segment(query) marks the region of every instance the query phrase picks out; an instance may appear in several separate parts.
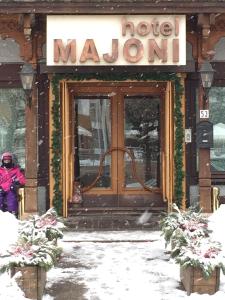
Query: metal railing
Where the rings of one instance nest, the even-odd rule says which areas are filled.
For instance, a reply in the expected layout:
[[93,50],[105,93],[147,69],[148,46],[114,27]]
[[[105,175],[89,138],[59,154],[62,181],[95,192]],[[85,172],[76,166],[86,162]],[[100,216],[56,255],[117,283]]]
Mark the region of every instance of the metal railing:
[[25,197],[25,188],[23,187],[24,188],[19,188],[18,191],[18,203],[19,207],[18,212],[18,218],[21,220],[24,213],[24,209]]
[[220,189],[217,187],[212,187],[211,192],[212,198],[211,196],[212,204],[212,212],[216,211],[219,207],[220,203],[219,198],[220,193]]

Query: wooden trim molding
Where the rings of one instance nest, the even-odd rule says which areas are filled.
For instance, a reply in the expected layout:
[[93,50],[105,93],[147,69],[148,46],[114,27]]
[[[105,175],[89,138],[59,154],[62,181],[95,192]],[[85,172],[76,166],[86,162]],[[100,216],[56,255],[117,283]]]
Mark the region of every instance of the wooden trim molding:
[[200,54],[199,61],[207,59],[208,60],[212,60],[215,54],[215,50],[214,48],[216,44],[220,39],[220,38],[225,36],[225,14],[221,14],[207,13],[209,14],[200,13],[198,16],[198,24],[202,30],[201,35],[199,39],[199,46]]
[[3,14],[1,15],[0,16],[0,35],[2,39],[12,38],[13,39],[19,44],[20,48],[20,55],[23,60],[28,62],[32,62],[34,63],[36,62],[32,60],[35,59],[33,43],[32,34],[32,27],[34,23],[33,19],[35,18],[30,14]]
[[[72,100],[72,94],[81,89],[84,84],[87,88],[89,84],[95,91],[96,87],[96,82],[91,82],[79,83],[76,91],[76,81],[72,81],[61,81],[61,99],[62,111],[61,109],[62,117],[62,142],[63,146],[62,161],[62,174],[63,210],[63,215],[67,217],[67,209],[68,203],[73,194],[74,174],[74,152],[73,137],[74,135],[72,123],[73,117],[73,112],[71,100]],[[174,120],[173,116],[174,108],[173,109],[174,101],[173,102],[174,94],[174,84],[170,81],[161,83],[159,80],[159,85],[164,86],[164,100],[162,104],[162,118],[163,126],[161,138],[163,140],[162,144],[163,144],[161,156],[163,169],[161,174],[162,184],[162,191],[164,200],[168,202],[168,210],[171,210],[174,196]],[[151,86],[152,81],[146,82],[137,81],[135,84],[140,87],[147,88],[147,85]],[[121,90],[126,90],[126,86],[130,83],[126,82],[120,82],[122,83],[117,83]],[[98,85],[103,87],[107,85],[105,88],[110,90],[110,86],[109,82],[108,85],[104,82],[98,81]],[[125,194],[135,193],[138,191],[129,191]],[[51,191],[53,191],[53,183],[51,180]],[[115,149],[113,148],[108,151],[113,153]],[[126,152],[126,150],[121,148],[120,150]],[[157,193],[157,189],[152,191]],[[90,192],[85,190],[86,194]],[[74,90],[70,93],[70,89]],[[148,190],[144,187],[146,191]],[[95,192],[97,192],[96,188]]]
[[187,32],[187,40],[192,46],[192,55],[195,60],[197,60],[198,56],[198,38],[199,38],[196,32]]
[[163,172],[162,177],[163,175],[163,198],[168,204],[168,211],[172,210],[173,197],[174,189],[173,190],[174,182],[174,175],[173,177],[174,169],[174,165],[173,161],[174,153],[173,148],[174,132],[173,109],[173,100],[172,102],[173,95],[172,91],[173,87],[172,82],[168,81],[167,86],[165,98],[164,117],[164,149],[162,154]]
[[73,133],[72,135],[73,130],[71,124],[72,120],[72,116],[71,105],[69,97],[68,88],[66,81],[61,81],[60,88],[61,86],[62,101],[61,105],[62,105],[62,158],[62,182],[63,204],[63,216],[67,218],[67,213],[68,209],[67,208],[69,200],[72,198],[73,192],[73,155],[73,146],[72,148],[73,140]]

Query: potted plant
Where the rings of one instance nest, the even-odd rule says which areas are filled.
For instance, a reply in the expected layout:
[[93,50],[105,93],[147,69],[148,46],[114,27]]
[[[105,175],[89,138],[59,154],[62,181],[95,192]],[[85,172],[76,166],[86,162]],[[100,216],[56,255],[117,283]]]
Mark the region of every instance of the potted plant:
[[5,263],[1,264],[0,272],[4,272],[10,270],[12,277],[16,272],[21,272],[21,277],[17,277],[17,282],[20,287],[24,292],[26,297],[33,299],[41,300],[43,293],[46,281],[46,273],[50,268],[54,266],[58,258],[61,253],[61,249],[52,242],[48,241],[47,238],[38,237],[34,239],[28,239],[23,237],[18,239],[17,243],[11,247],[8,251],[9,256],[4,258],[4,262]]
[[10,271],[12,277],[16,272],[21,272],[21,276],[16,279],[18,284],[25,294],[26,298],[41,300],[46,282],[46,272],[55,265],[63,249],[57,246],[56,240],[62,237],[62,233],[61,229],[65,226],[58,220],[54,210],[47,211],[47,213],[40,217],[36,216],[31,217],[28,221],[21,222],[19,228],[19,236],[17,242],[8,249],[8,255],[0,260],[0,272]]
[[208,225],[204,220],[196,219],[193,216],[193,219],[184,219],[174,231],[171,237],[173,241],[173,245],[174,245],[171,251],[171,255],[172,257],[176,257],[179,253],[182,246],[186,246],[196,240],[209,237],[209,236],[211,232],[208,227]]
[[181,211],[174,203],[173,207],[173,211],[166,216],[160,221],[160,226],[166,243],[166,247],[171,242],[171,248],[173,252],[173,257],[182,245],[186,245],[190,239],[197,237],[205,237],[209,236],[210,231],[208,228],[208,219],[202,217],[201,212],[195,212],[193,208],[190,208],[186,211]]
[[225,258],[222,252],[222,247],[219,242],[213,241],[209,238],[196,238],[189,241],[188,245],[186,245],[181,247],[179,253],[175,258],[176,263],[180,264],[180,273],[181,281],[188,295],[193,292],[196,292],[202,294],[204,293],[213,294],[219,289],[220,277],[220,268],[225,275]]
[[63,231],[65,228],[65,226],[61,218],[59,218],[54,208],[51,208],[44,214],[40,216],[36,216],[36,215],[29,217],[31,218],[27,221],[23,221],[21,222],[19,232],[21,236],[31,236],[42,235],[42,237],[46,237],[49,241],[54,241],[56,244],[58,239],[63,237]]

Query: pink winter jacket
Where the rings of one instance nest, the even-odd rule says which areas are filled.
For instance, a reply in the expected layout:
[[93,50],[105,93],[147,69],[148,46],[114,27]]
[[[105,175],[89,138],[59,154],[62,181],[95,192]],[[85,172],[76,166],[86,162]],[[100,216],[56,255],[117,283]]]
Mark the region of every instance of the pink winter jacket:
[[21,185],[24,185],[25,183],[25,177],[23,173],[21,172],[19,167],[15,166],[9,169],[8,169],[4,167],[0,167],[0,185],[5,192],[6,190],[6,192],[10,190],[10,186],[12,185],[14,181],[18,181]]

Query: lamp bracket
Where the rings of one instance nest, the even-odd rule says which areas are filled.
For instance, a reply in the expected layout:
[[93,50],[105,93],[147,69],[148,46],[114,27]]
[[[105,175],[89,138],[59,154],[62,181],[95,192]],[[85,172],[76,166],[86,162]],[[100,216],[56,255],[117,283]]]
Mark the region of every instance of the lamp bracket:
[[202,13],[198,14],[198,24],[202,29],[202,37],[205,38],[209,38],[210,33],[212,24],[213,25],[215,25],[215,22],[217,15],[213,13],[209,14],[205,13]]
[[219,15],[217,14],[212,13],[210,14],[205,13],[202,13],[198,14],[198,25],[201,29],[202,37],[201,54],[203,59],[212,60],[215,55],[215,51],[213,47],[214,43],[211,43],[210,39],[210,35],[212,27],[213,26],[215,26],[217,16]]
[[34,14],[24,14],[23,17],[23,29],[24,35],[26,39],[26,40],[30,40],[32,32],[32,27],[34,26],[35,22],[35,18]]

